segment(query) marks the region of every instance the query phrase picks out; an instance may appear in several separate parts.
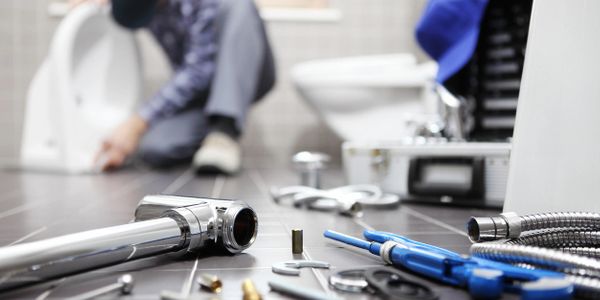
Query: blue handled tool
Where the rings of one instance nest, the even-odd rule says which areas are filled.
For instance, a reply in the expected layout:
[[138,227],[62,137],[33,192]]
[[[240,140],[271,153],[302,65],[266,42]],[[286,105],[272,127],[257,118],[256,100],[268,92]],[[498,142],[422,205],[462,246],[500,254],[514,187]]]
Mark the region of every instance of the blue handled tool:
[[503,292],[519,293],[523,299],[570,299],[573,292],[573,286],[562,273],[543,270],[531,270],[485,259],[474,257],[466,257],[454,252],[445,249],[411,240],[395,234],[376,231],[364,231],[365,240],[360,239],[333,231],[328,230],[323,233],[325,237],[369,251],[373,254],[380,256],[385,262],[440,281],[447,284],[468,288],[471,295],[476,298],[499,298]]

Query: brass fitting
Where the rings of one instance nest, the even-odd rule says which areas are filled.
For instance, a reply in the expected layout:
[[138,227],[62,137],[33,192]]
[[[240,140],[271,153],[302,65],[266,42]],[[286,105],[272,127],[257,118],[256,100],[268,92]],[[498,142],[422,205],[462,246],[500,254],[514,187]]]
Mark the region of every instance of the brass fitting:
[[222,282],[217,276],[209,274],[201,274],[197,277],[197,281],[200,286],[205,289],[214,293],[220,293],[222,290]]
[[295,254],[302,254],[303,250],[303,230],[299,229],[292,229],[292,253]]
[[242,284],[243,296],[243,300],[262,300],[262,296],[260,294],[257,290],[254,284],[250,279],[245,279]]

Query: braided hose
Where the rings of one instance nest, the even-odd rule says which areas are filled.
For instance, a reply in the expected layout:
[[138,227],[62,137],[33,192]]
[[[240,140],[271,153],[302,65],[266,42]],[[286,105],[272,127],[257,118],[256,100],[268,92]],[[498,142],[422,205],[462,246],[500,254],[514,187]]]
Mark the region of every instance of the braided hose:
[[476,243],[472,245],[470,251],[473,256],[480,257],[526,267],[546,269],[563,272],[574,285],[576,296],[593,299],[600,299],[600,260],[594,259],[600,257],[600,214],[585,212],[558,212],[556,213],[544,213],[519,216],[514,213],[504,213],[497,217],[471,218],[467,225],[469,236],[473,242],[492,241],[485,243]]
[[513,239],[520,237],[522,232],[534,231],[537,230],[562,228],[579,229],[582,231],[600,231],[600,214],[596,213],[582,212],[560,212],[558,213],[550,213],[532,214],[523,216],[519,216],[514,213],[504,213],[496,217],[472,217],[467,224],[467,228],[470,239],[474,242],[490,241],[509,238]]
[[549,229],[539,230],[535,232],[522,234],[521,237],[511,240],[506,241],[506,244],[535,246],[549,248],[567,248],[594,247],[600,245],[600,232],[594,231],[585,231],[582,229],[562,229]]
[[593,230],[600,230],[600,214],[588,212],[554,212],[552,213],[545,213],[525,215],[521,217],[521,227],[523,232],[528,231],[553,228],[583,228]]
[[600,272],[600,261],[592,258],[572,254],[550,249],[530,246],[502,244],[498,243],[478,243],[471,246],[470,251],[473,256],[514,264],[524,263],[559,271],[570,269],[590,270],[596,272]]

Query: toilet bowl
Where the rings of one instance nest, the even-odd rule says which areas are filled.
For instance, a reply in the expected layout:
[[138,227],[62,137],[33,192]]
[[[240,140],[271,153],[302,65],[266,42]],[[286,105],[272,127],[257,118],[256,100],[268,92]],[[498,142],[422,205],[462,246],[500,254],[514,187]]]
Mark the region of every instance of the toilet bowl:
[[437,68],[436,62],[417,63],[417,59],[412,54],[390,54],[382,55],[331,59],[311,61],[298,64],[292,70],[292,79],[301,96],[320,116],[327,125],[341,138],[348,141],[379,141],[396,140],[413,135],[417,125],[439,118],[437,111],[437,97],[433,92],[433,84]]
[[142,96],[142,77],[140,57],[135,39],[131,32],[120,28],[113,22],[109,12],[109,8],[91,3],[85,3],[78,6],[64,18],[56,30],[47,56],[32,80],[28,91],[21,151],[21,166],[27,169],[55,171],[72,173],[95,172],[94,156],[100,148],[102,141],[118,124],[126,119],[136,107],[138,101]]

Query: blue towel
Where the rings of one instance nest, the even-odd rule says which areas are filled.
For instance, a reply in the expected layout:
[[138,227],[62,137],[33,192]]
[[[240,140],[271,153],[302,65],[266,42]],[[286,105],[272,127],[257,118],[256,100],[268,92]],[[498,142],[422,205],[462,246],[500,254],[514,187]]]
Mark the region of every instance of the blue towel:
[[479,34],[480,24],[489,0],[430,0],[416,28],[416,38],[423,50],[438,62],[439,68],[436,78],[436,82],[443,83],[449,78],[460,70],[470,59],[476,48]]

